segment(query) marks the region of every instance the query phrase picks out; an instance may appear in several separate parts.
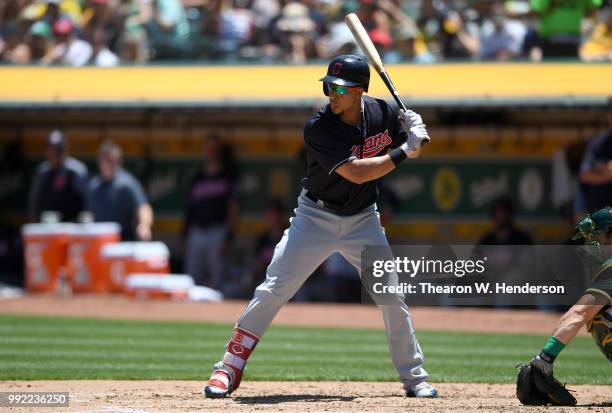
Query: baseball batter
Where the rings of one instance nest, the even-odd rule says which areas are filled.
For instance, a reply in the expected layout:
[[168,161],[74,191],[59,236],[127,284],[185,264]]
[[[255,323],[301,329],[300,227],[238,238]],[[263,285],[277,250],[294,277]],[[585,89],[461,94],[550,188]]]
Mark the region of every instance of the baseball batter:
[[[279,310],[294,294],[319,265],[334,252],[339,252],[360,271],[360,253],[365,245],[389,245],[375,206],[378,194],[376,180],[392,171],[404,160],[417,157],[423,141],[430,140],[420,116],[412,111],[400,111],[383,101],[362,95],[368,91],[370,72],[367,59],[352,55],[341,55],[330,62],[326,76],[322,78],[324,94],[329,97],[329,104],[310,118],[303,129],[308,162],[307,173],[291,225],[277,245],[264,282],[256,288],[253,298],[239,318],[222,360],[214,365],[212,375],[204,390],[206,397],[217,398],[227,396],[239,387],[246,362],[260,339]],[[397,295],[395,305],[381,305],[392,360],[406,391],[406,395],[412,397],[437,397],[437,390],[426,381],[428,376],[423,367],[424,357],[416,337],[409,311],[401,295]]]

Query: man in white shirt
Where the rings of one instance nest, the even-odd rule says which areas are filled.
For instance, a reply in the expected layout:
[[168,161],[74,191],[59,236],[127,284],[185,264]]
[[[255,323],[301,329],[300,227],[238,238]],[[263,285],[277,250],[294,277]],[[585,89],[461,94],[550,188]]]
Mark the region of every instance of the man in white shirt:
[[74,34],[74,27],[72,22],[68,19],[63,18],[54,23],[53,28],[53,32],[56,44],[42,60],[42,63],[46,65],[58,63],[76,67],[86,65],[91,58],[93,51],[91,45],[86,41],[76,38]]

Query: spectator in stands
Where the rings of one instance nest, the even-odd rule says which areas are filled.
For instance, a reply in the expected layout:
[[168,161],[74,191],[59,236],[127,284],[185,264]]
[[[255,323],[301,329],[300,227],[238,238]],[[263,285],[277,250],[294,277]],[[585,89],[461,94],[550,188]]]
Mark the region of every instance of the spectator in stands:
[[330,33],[322,39],[322,47],[320,49],[321,56],[330,58],[334,56],[345,54],[353,54],[357,53],[357,46],[349,28],[343,23],[333,23],[330,27]]
[[125,0],[115,7],[114,17],[115,29],[118,36],[114,45],[113,52],[117,52],[121,59],[130,63],[143,63],[149,59],[149,50],[147,30],[145,26],[153,17],[153,8],[149,1],[133,0]]
[[274,27],[276,21],[278,20],[281,7],[279,0],[253,0],[252,7],[253,16],[251,30],[251,37],[247,47],[243,47],[242,52],[242,57],[253,60],[265,63],[270,62],[275,62],[281,60],[282,51],[278,39],[278,34]]
[[254,20],[254,15],[250,7],[249,0],[232,0],[231,7],[221,11],[219,17],[217,35],[217,57],[224,60],[237,60],[240,56],[240,51],[242,46],[249,43],[252,38],[252,28]]
[[308,10],[309,14],[309,18],[315,23],[315,26],[313,35],[316,41],[329,33],[329,26],[330,22],[328,17],[326,13],[327,6],[327,2],[324,0],[300,0],[300,2],[306,6]]
[[415,21],[399,7],[389,0],[380,0],[378,4],[385,11],[394,19],[397,24],[398,29],[394,37],[395,41],[395,47],[384,54],[383,60],[388,63],[406,63],[410,62],[417,63],[435,63],[435,56],[429,51],[423,36],[420,32]]
[[90,63],[96,66],[101,67],[110,67],[119,65],[119,57],[110,50],[107,45],[108,44],[106,34],[103,30],[98,30],[93,34],[92,43],[92,56],[90,60]]
[[42,60],[41,63],[45,65],[60,63],[62,64],[76,67],[86,65],[91,58],[93,50],[89,43],[76,37],[74,24],[69,19],[59,19],[53,26],[53,32],[56,43]]
[[87,185],[86,198],[86,209],[91,212],[96,222],[116,222],[120,224],[122,240],[126,241],[135,240],[149,241],[152,237],[153,211],[142,187],[136,178],[122,167],[122,151],[120,147],[109,141],[101,143],[98,153],[98,162],[99,174],[91,179]]
[[297,2],[290,2],[283,7],[280,19],[275,23],[280,34],[280,42],[284,52],[284,58],[286,62],[293,64],[304,64],[308,60],[317,56],[315,44],[315,33],[316,24],[310,17],[308,9],[305,5]]
[[225,276],[224,253],[236,227],[239,215],[239,209],[237,187],[237,178],[233,164],[233,155],[230,147],[222,144],[220,138],[214,136],[207,139],[205,143],[205,152],[206,160],[202,169],[194,177],[188,190],[186,205],[186,216],[183,234],[186,240],[185,255],[185,272],[193,277],[196,283],[216,289],[223,289],[223,277]]
[[489,19],[484,22],[480,32],[479,47],[479,54],[481,59],[486,60],[510,60],[518,57],[521,53],[521,49],[527,30],[526,26],[521,22],[517,20],[509,20],[506,16],[502,5],[495,7],[493,12]]
[[152,17],[145,24],[151,49],[152,59],[183,59],[188,58],[191,52],[190,47],[190,28],[185,9],[180,0],[154,0],[145,2],[145,7],[149,7],[152,9],[148,12]]
[[495,201],[491,210],[491,218],[493,225],[493,229],[485,234],[479,243],[481,245],[531,245],[532,241],[530,236],[516,227],[514,223],[514,207],[510,199],[506,197],[502,197]]
[[111,39],[111,51],[115,52],[123,62],[130,63],[143,64],[149,59],[148,40],[147,32],[145,25],[152,17],[153,13],[153,9],[148,1],[130,0],[123,0],[114,8],[113,22],[116,27],[114,31],[117,35],[117,39]]
[[[209,39],[215,38],[217,32],[223,0],[207,0],[202,2],[202,5],[197,8],[200,14],[199,25],[199,34]],[[276,15],[278,10],[278,5],[276,5],[276,12],[273,5],[271,9],[272,16]],[[264,3],[264,7],[266,7],[266,3]],[[257,10],[253,12],[257,14]]]
[[142,64],[146,63],[149,57],[146,40],[146,33],[142,32],[125,32],[120,38],[118,44],[118,55],[121,61],[125,63]]
[[57,22],[62,19],[70,20],[74,24],[78,24],[81,20],[81,14],[82,12],[80,4],[77,0],[42,0],[45,5],[43,13],[44,13],[43,19],[48,22],[51,27]]
[[612,6],[604,9],[598,14],[599,21],[596,25],[587,39],[580,49],[580,56],[582,60],[589,61],[612,61]]
[[264,232],[259,236],[255,244],[254,257],[254,261],[252,269],[252,276],[248,289],[251,295],[255,288],[262,283],[266,276],[266,270],[272,259],[276,244],[281,240],[283,233],[287,226],[283,202],[277,199],[271,199],[266,204],[264,211],[264,221],[266,228]]
[[[506,59],[518,56],[515,45],[520,42],[526,22],[503,19],[500,13],[488,23],[491,10],[503,8],[500,1],[490,0],[469,1],[447,0],[425,0],[413,2],[392,0],[349,0],[333,3],[324,0],[0,0],[0,31],[4,32],[7,24],[18,20],[22,23],[16,40],[17,50],[5,45],[6,39],[0,41],[0,50],[5,52],[4,61],[26,63],[30,61],[28,52],[31,39],[26,36],[32,24],[39,21],[47,22],[54,32],[58,23],[68,19],[73,25],[71,32],[81,54],[87,54],[88,47],[79,42],[95,43],[100,30],[105,31],[106,49],[129,63],[143,63],[151,59],[213,59],[231,61],[248,59],[263,62],[283,61],[302,64],[311,60],[354,51],[355,45],[342,19],[347,12],[357,12],[374,42],[389,62],[432,62],[438,60],[458,58]],[[512,14],[526,18],[539,14],[540,20],[539,36],[530,30],[524,46],[536,59],[544,51],[546,56],[576,56],[582,16],[605,0],[584,0],[584,6],[550,0],[530,0],[533,12],[527,13],[519,7],[512,7]],[[610,29],[610,23],[598,25],[583,50],[582,55],[585,60],[606,60]],[[59,47],[51,49],[57,54],[66,48],[58,38]],[[62,59],[52,54],[47,60],[59,63]]]
[[22,41],[19,25],[15,22],[11,21],[5,25],[5,27],[0,28],[0,61],[3,61],[15,64],[25,64],[29,63],[31,56],[30,47]]
[[441,17],[440,31],[441,51],[444,59],[453,58],[472,58],[478,55],[478,39],[480,34],[479,23],[472,19],[468,19],[458,11],[450,9]]
[[577,2],[573,2],[546,0],[530,0],[531,9],[539,15],[538,42],[537,40],[538,47],[530,52],[532,59],[537,60],[542,57],[547,58],[577,58],[581,39],[581,27],[583,18],[595,8],[602,5],[602,0],[586,0]]
[[115,17],[115,7],[107,0],[89,0],[89,6],[84,10],[80,24],[80,33],[82,38],[93,44],[95,42],[95,38],[100,32],[104,33],[107,39],[115,39],[119,36],[116,32],[118,28],[113,21]]
[[36,21],[31,27],[28,36],[25,38],[30,49],[32,63],[40,63],[42,59],[49,53],[51,37],[52,35],[50,25],[45,21]]
[[53,211],[59,213],[60,221],[76,221],[84,206],[84,196],[88,174],[86,166],[75,158],[68,156],[68,141],[65,135],[59,130],[54,130],[48,135],[46,153],[46,161],[39,165],[34,177],[29,197],[29,210],[30,220],[34,222],[40,221],[42,212]]
[[381,9],[376,8],[371,17],[371,27],[368,33],[373,43],[381,56],[383,56],[392,49],[394,43],[392,35],[392,26],[391,21],[387,13]]
[[4,27],[8,22],[17,20],[17,19],[21,12],[28,4],[32,0],[5,0],[0,2],[0,27]]
[[612,205],[612,97],[608,100],[607,115],[607,122],[608,130],[593,137],[588,141],[586,151],[580,169],[580,174],[579,176],[585,196],[587,212],[591,213],[604,207]]

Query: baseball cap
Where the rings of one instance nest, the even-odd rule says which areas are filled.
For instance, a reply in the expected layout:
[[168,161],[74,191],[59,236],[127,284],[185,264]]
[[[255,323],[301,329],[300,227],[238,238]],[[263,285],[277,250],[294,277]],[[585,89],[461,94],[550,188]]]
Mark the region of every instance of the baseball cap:
[[49,38],[51,35],[51,29],[49,23],[41,20],[36,22],[32,25],[30,29],[30,33],[35,36],[40,36],[45,38]]
[[277,26],[280,30],[290,32],[308,32],[314,30],[316,24],[309,16],[309,9],[304,5],[297,2],[292,2],[284,6],[281,13],[281,17],[277,22]]
[[392,47],[393,43],[393,39],[392,39],[390,34],[382,29],[377,28],[372,30],[368,33],[372,41],[375,45],[379,45],[386,49]]
[[53,130],[49,135],[47,139],[47,145],[50,146],[54,147],[60,150],[64,150],[67,146],[68,142],[66,136],[59,130]]
[[73,23],[68,19],[63,18],[59,20],[54,23],[53,28],[53,33],[56,34],[68,34],[72,33],[73,29]]

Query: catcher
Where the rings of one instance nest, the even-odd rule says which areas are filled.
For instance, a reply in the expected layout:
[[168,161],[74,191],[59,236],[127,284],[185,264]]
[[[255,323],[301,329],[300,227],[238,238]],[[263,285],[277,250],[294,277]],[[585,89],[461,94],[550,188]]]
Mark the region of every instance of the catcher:
[[576,400],[562,384],[553,377],[553,364],[557,356],[571,341],[576,335],[581,327],[586,324],[596,343],[608,360],[612,362],[612,257],[602,252],[599,242],[593,238],[601,236],[605,238],[604,243],[612,245],[612,208],[606,207],[582,218],[574,229],[574,239],[583,240],[592,246],[597,253],[597,257],[589,256],[597,262],[597,268],[594,272],[592,286],[586,290],[576,303],[561,317],[541,352],[531,360],[529,364],[521,367],[517,381],[517,397],[524,405],[544,405],[550,403],[555,405],[572,406],[576,405]]

